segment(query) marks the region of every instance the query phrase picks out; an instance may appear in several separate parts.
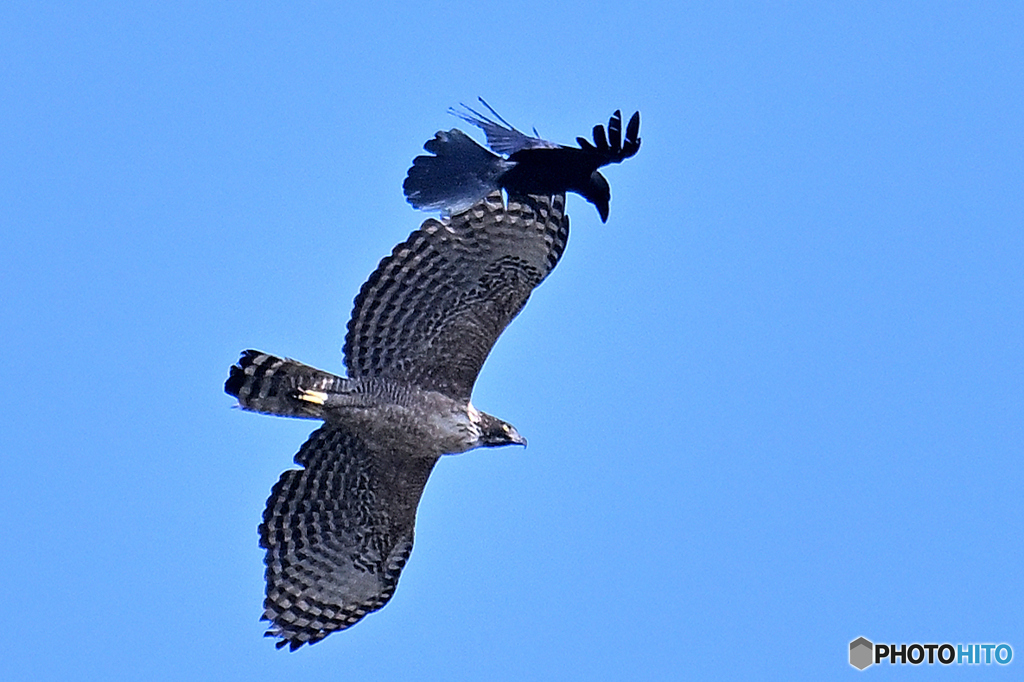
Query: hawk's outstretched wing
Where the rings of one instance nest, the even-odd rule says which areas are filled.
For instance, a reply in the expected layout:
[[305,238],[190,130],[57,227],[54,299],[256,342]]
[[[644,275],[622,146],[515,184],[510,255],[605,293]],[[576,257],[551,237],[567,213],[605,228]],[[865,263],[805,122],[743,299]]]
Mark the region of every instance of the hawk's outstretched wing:
[[264,618],[272,623],[266,635],[280,637],[277,647],[288,645],[293,650],[354,624],[367,614],[383,607],[393,594],[412,547],[416,508],[437,457],[371,446],[359,436],[329,422],[311,435],[294,459],[303,469],[285,471],[272,490],[260,529],[261,546],[266,549],[266,592]]
[[343,351],[350,377],[390,377],[461,400],[468,400],[478,373],[497,338],[525,304],[531,292],[556,265],[566,246],[570,223],[564,212],[565,196],[528,197],[529,201],[504,203],[500,192],[495,192],[466,211],[441,220],[429,219],[381,262],[357,296]]

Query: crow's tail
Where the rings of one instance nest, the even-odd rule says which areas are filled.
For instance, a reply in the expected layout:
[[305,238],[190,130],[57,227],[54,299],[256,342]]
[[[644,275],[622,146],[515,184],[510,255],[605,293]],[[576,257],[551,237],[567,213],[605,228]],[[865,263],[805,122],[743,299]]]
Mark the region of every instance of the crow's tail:
[[439,132],[423,146],[432,156],[423,155],[415,158],[403,186],[407,200],[417,209],[446,211],[453,214],[468,208],[501,186],[501,175],[514,165],[484,148],[458,129]]

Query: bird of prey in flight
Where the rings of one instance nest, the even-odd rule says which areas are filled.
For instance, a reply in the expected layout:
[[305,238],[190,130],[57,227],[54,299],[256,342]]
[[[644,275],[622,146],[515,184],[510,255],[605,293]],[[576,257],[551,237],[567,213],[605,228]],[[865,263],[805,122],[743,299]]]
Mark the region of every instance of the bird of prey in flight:
[[390,601],[412,548],[416,510],[429,475],[440,457],[479,447],[526,443],[513,426],[474,407],[469,398],[481,367],[500,334],[525,305],[532,291],[558,263],[568,239],[569,221],[564,212],[565,194],[539,195],[505,201],[496,190],[470,206],[438,220],[430,218],[384,258],[357,295],[343,348],[348,377],[343,377],[291,360],[248,349],[231,369],[224,388],[243,409],[273,415],[323,420],[294,457],[300,468],[285,471],[271,491],[259,530],[261,546],[266,550],[266,592],[263,619],[271,622],[267,634],[293,650],[350,626]]
[[607,222],[610,198],[609,183],[597,169],[612,163],[618,163],[636,154],[641,144],[639,133],[639,111],[629,119],[623,140],[621,111],[616,110],[609,120],[607,137],[603,125],[593,127],[594,143],[578,136],[579,147],[562,146],[539,138],[526,135],[509,124],[481,98],[481,102],[495,118],[490,118],[463,104],[464,111],[452,109],[451,113],[484,130],[491,153],[458,129],[440,131],[423,146],[431,155],[416,156],[403,185],[406,198],[415,208],[456,212],[466,208],[497,189],[505,190],[510,198],[516,199],[530,195],[551,195],[575,191],[596,207],[603,222]]

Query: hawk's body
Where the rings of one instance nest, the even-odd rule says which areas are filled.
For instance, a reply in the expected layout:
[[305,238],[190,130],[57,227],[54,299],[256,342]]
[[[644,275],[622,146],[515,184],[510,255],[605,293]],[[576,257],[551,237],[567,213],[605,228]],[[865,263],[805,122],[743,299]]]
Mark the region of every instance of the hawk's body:
[[504,203],[497,192],[465,211],[441,220],[428,220],[378,266],[357,296],[344,350],[350,378],[343,378],[296,362],[246,350],[224,387],[245,409],[275,415],[323,419],[324,425],[312,434],[294,459],[303,469],[286,471],[273,489],[259,530],[266,553],[267,589],[264,618],[272,622],[269,633],[295,649],[351,625],[389,601],[412,547],[416,507],[437,458],[481,446],[525,443],[512,426],[474,408],[468,401],[479,370],[499,335],[524,306],[531,292],[557,264],[568,238],[568,218],[564,214],[564,195],[531,197],[528,203]]

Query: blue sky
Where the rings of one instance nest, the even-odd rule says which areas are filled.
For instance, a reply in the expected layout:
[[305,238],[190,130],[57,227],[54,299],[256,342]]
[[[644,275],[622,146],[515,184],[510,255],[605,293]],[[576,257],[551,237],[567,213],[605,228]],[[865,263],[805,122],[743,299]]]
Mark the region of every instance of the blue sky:
[[[1007,642],[1024,662],[1022,527],[1024,516],[1024,10],[1012,3],[651,3],[640,9],[600,3],[285,4],[281,3],[65,4],[13,1],[0,8],[0,351],[0,452],[5,492],[0,534],[0,615],[7,624],[0,660],[4,680],[516,679],[815,679],[903,674],[886,666],[859,673],[846,663],[848,643],[860,635],[879,642]],[[239,350],[254,347],[341,372],[340,350],[352,299],[375,264],[427,216],[406,205],[400,187],[409,163],[435,131],[460,125],[445,109],[480,95],[518,127],[567,143],[619,109],[643,112],[641,153],[607,172],[614,196],[607,225],[583,199],[570,198],[572,233],[565,257],[496,346],[477,383],[474,404],[513,423],[531,442],[527,449],[480,450],[441,460],[420,505],[415,549],[392,603],[351,629],[290,655],[262,637],[263,564],[255,530],[271,486],[315,425],[234,411],[221,385]],[[1004,676],[1012,671],[960,668],[942,674]]]

